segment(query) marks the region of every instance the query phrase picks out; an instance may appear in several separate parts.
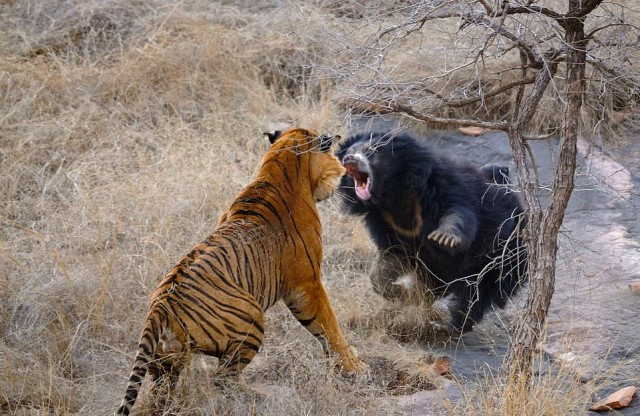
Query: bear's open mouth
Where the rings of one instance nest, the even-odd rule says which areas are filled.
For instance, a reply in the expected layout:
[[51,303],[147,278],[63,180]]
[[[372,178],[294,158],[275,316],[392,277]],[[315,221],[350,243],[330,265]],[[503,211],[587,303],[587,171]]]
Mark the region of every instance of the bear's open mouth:
[[347,156],[343,163],[346,169],[348,174],[354,179],[356,195],[362,200],[367,200],[371,198],[370,188],[371,184],[371,179],[369,173],[364,171],[360,170],[358,166],[360,160],[353,156]]

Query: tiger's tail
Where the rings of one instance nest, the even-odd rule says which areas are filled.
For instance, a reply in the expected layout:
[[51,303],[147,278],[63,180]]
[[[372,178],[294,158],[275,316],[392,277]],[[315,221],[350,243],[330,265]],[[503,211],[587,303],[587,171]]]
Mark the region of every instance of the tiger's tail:
[[140,339],[139,344],[134,363],[129,379],[124,398],[121,405],[114,415],[129,415],[135,403],[150,363],[154,358],[154,352],[159,342],[159,337],[166,323],[166,319],[163,319],[162,314],[152,312],[147,317]]

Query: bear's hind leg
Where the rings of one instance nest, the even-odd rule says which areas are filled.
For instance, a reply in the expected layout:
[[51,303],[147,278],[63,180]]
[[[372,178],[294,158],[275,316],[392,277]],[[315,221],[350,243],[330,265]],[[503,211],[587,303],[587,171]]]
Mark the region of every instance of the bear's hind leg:
[[490,290],[487,286],[488,280],[479,282],[473,281],[468,281],[459,288],[455,293],[455,302],[449,308],[452,315],[452,325],[456,331],[463,333],[471,331],[474,325],[481,321],[487,309],[491,308],[492,298]]
[[404,285],[398,282],[398,278],[402,276],[413,272],[408,261],[393,254],[385,251],[380,251],[377,255],[370,273],[370,278],[374,291],[388,300],[393,300],[406,299],[411,296],[412,290]]

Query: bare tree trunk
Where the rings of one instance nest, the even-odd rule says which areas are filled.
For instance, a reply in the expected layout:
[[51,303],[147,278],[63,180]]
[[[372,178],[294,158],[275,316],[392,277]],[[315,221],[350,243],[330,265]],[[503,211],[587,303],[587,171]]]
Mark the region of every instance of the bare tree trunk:
[[514,378],[527,383],[532,374],[532,362],[536,346],[544,332],[548,310],[554,290],[558,232],[563,220],[566,207],[574,187],[574,174],[576,166],[576,146],[579,123],[579,116],[583,101],[587,42],[584,31],[584,16],[601,2],[595,1],[584,4],[579,0],[569,0],[569,11],[564,19],[558,21],[565,30],[565,36],[567,51],[567,105],[559,157],[549,206],[542,211],[538,199],[530,185],[531,181],[527,179],[526,171],[521,171],[521,165],[526,166],[526,160],[522,150],[523,142],[520,128],[512,129],[509,134],[519,171],[519,178],[524,179],[523,193],[528,207],[529,233],[526,238],[528,254],[530,282],[530,292],[523,312],[516,325],[514,335],[506,361],[510,373]]

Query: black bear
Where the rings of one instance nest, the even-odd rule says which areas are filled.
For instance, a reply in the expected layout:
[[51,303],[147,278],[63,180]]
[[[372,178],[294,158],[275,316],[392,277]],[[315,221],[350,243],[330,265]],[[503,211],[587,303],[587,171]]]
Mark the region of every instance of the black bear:
[[424,143],[407,134],[366,133],[352,136],[340,145],[337,154],[348,172],[341,180],[339,190],[346,213],[363,216],[366,228],[379,251],[370,275],[374,290],[388,299],[398,299],[407,295],[407,289],[395,281],[401,276],[413,270],[420,286],[434,296],[441,297],[452,295],[455,300],[450,306],[453,330],[464,332],[470,331],[492,305],[503,308],[509,296],[513,295],[525,279],[527,264],[522,235],[524,218],[522,205],[518,197],[508,186],[509,167],[493,164],[478,168],[469,163],[450,159],[436,153]]

